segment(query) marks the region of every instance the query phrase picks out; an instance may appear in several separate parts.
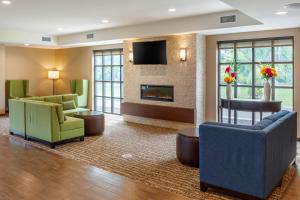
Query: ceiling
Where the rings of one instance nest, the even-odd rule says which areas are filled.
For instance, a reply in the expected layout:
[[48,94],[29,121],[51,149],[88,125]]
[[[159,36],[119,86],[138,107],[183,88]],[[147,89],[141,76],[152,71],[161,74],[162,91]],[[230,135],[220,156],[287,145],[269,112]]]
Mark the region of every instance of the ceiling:
[[[22,31],[38,33],[50,35],[58,35],[79,32],[96,29],[100,29],[144,23],[148,22],[195,15],[231,10],[232,8],[226,4],[218,0],[142,0],[49,0],[11,0],[11,5],[0,5],[0,30],[15,31]],[[169,12],[168,8],[175,8],[177,12]],[[104,19],[109,21],[109,23],[101,23]],[[57,29],[62,27],[62,31]]]
[[[90,0],[11,0],[11,5],[6,5],[0,4],[0,43],[9,44],[25,44],[60,47],[64,45],[68,46],[85,45],[90,45],[121,41],[128,38],[149,36],[153,36],[161,34],[173,34],[191,32],[197,32],[205,34],[213,34],[230,33],[285,28],[300,27],[300,10],[288,10],[283,7],[289,3],[300,3],[300,0],[190,0]],[[238,17],[238,22],[224,25],[219,22],[221,16],[231,15],[236,13]],[[53,38],[51,43],[41,42],[41,36],[49,36]],[[94,40],[86,41],[86,33],[95,33],[96,37]],[[288,11],[286,15],[282,16],[274,15],[280,11]],[[168,8],[175,8],[177,12],[169,12]],[[110,21],[107,23],[102,23],[104,19]]]
[[[263,23],[257,26],[248,27],[244,27],[241,29],[236,29],[228,30],[228,32],[237,32],[254,31],[265,30],[280,29],[289,28],[300,27],[300,9],[289,9],[285,8],[285,5],[293,3],[300,3],[300,0],[250,0],[252,1],[244,0],[220,0],[223,2],[257,20]],[[276,15],[277,12],[287,12],[287,15]],[[217,30],[215,30],[207,33],[211,34],[215,34],[220,32]],[[224,33],[224,31],[221,32]]]

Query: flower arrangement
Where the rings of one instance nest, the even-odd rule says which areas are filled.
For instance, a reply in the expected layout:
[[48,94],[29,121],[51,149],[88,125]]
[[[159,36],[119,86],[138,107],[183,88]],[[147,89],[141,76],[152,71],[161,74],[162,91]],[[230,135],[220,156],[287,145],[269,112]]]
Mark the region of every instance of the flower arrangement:
[[268,80],[271,78],[279,76],[278,75],[278,73],[275,68],[269,65],[262,65],[262,67],[260,73],[263,79]]
[[225,71],[224,82],[228,84],[230,84],[236,81],[236,74],[237,73],[233,72],[233,66],[230,66],[230,65],[226,67]]

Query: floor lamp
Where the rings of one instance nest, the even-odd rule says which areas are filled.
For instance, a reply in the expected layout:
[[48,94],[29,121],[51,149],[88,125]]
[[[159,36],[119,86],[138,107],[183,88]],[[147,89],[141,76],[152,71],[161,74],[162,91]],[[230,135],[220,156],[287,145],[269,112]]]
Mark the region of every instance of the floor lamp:
[[53,96],[54,94],[55,90],[54,86],[55,87],[54,81],[58,79],[59,79],[59,71],[55,70],[51,70],[53,71],[48,71],[48,79],[52,80],[53,82]]

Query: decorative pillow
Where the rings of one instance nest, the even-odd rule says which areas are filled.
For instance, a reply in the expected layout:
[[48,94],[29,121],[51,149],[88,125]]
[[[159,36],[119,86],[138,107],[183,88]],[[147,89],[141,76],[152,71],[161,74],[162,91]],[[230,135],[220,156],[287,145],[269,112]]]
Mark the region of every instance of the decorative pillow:
[[48,96],[44,97],[44,100],[47,102],[55,103],[60,104],[62,103],[62,96]]
[[69,101],[62,102],[63,108],[63,110],[68,110],[75,109],[76,108],[75,101],[73,100]]

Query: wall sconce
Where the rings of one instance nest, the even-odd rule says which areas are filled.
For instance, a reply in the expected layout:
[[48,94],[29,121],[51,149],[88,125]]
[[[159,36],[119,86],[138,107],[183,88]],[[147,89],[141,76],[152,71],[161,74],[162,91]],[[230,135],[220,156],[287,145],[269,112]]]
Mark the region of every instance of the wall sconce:
[[181,48],[180,51],[180,61],[186,61],[187,59],[187,52],[186,48]]
[[129,52],[129,62],[131,62],[132,64],[133,60],[133,52]]

